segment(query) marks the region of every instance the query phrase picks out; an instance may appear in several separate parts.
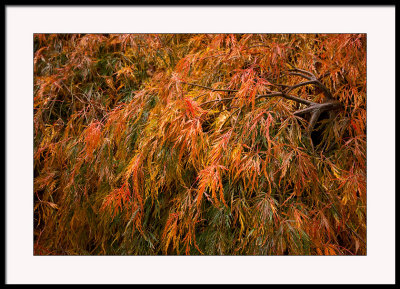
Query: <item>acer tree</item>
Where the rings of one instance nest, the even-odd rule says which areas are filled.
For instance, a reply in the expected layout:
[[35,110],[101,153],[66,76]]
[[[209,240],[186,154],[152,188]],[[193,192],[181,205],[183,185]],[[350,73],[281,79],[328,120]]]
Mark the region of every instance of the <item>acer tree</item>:
[[102,35],[54,34],[34,36],[34,136],[35,254],[82,255],[155,255],[159,254],[222,255],[366,255],[366,34],[112,34]]

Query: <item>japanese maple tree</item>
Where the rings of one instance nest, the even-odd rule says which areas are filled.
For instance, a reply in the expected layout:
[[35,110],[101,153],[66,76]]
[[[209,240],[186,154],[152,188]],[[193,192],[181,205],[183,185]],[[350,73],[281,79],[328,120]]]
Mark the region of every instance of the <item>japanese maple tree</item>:
[[34,42],[34,199],[35,254],[81,255],[366,255],[366,34],[35,34]]

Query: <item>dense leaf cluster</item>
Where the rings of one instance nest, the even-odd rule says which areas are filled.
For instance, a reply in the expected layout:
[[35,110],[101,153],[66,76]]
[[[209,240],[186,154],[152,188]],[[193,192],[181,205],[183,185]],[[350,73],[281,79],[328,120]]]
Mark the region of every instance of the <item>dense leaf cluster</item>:
[[[34,38],[34,207],[35,254],[80,255],[155,255],[163,254],[220,255],[301,255],[366,254],[366,35],[352,34],[193,34],[106,34],[36,34]],[[305,108],[304,104],[282,97],[261,97],[305,81],[300,76],[287,73],[293,66],[312,72],[344,107],[320,116],[310,137],[306,130],[310,116],[296,116],[294,112]],[[319,103],[324,100],[324,91],[311,84],[298,87],[290,92],[296,97]]]

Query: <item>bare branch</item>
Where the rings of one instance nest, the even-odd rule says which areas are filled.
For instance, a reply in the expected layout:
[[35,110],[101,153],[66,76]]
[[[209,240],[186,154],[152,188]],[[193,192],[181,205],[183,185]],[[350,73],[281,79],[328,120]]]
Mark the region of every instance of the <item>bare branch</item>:
[[310,135],[316,123],[317,122],[322,111],[319,109],[317,109],[312,112],[311,116],[307,130],[309,134],[310,132]]
[[303,82],[293,86],[289,86],[288,90],[286,91],[287,93],[299,87],[311,84],[315,84],[316,83],[315,80],[311,80],[309,81]]
[[293,75],[300,76],[309,80],[314,80],[313,77],[311,77],[307,75],[305,75],[301,73],[293,72],[289,72],[289,75]]
[[293,68],[293,69],[288,70],[291,72],[295,71],[296,72],[297,72],[307,75],[312,78],[316,78],[314,74],[308,71],[301,69],[297,68]]
[[256,96],[256,99],[272,97],[276,97],[278,96],[291,100],[307,105],[311,105],[315,104],[314,102],[304,99],[291,95],[281,92],[274,92],[270,94],[260,95]]
[[[333,97],[329,89],[321,82],[318,79],[313,73],[301,69],[296,68],[289,70],[289,74],[292,75],[300,76],[309,80],[309,82],[303,82],[309,84],[314,84],[320,88],[323,92],[327,100],[333,100]],[[289,91],[297,87],[299,87],[299,85],[294,85]]]
[[342,106],[339,102],[335,101],[336,102],[328,102],[320,104],[318,103],[314,103],[308,107],[304,109],[294,112],[294,115],[300,116],[308,113],[311,113],[317,110],[321,110],[321,112],[326,111],[331,111],[339,108]]
[[299,116],[309,113],[311,113],[316,109],[315,106],[311,106],[304,109],[300,110],[299,110],[293,113],[294,115]]

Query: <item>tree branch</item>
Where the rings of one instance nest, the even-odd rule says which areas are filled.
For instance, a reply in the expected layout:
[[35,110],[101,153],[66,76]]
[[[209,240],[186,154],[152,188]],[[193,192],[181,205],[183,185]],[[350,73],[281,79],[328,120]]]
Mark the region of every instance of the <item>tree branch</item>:
[[271,94],[257,95],[255,98],[257,99],[269,97],[276,97],[278,96],[291,100],[307,105],[312,105],[317,103],[304,99],[291,95],[281,92],[272,92]]
[[[308,106],[308,107],[294,112],[293,115],[300,116],[310,113],[310,117],[309,124],[307,128],[307,132],[310,137],[310,143],[313,148],[313,144],[311,138],[311,133],[319,119],[320,115],[325,111],[331,111],[342,107],[341,103],[334,100],[331,93],[327,87],[319,81],[313,73],[297,68],[289,69],[289,75],[293,75],[302,77],[308,80],[292,86],[277,84],[270,84],[273,86],[282,88],[282,91],[270,91],[270,93],[255,96],[256,100],[264,98],[276,97],[280,97],[300,103]],[[313,84],[320,88],[325,96],[325,101],[322,103],[318,103],[311,101],[293,95],[287,94],[291,91],[302,86],[308,85]],[[237,92],[240,90],[226,89],[217,89],[193,83],[183,82],[185,84],[199,87],[213,91],[232,92]],[[236,98],[235,96],[226,98],[212,100],[201,103],[200,106],[215,102],[230,101]]]
[[289,92],[299,87],[311,84],[315,84],[315,81],[314,80],[310,80],[310,81],[303,82],[301,83],[290,87],[290,85],[286,92],[288,93]]
[[[309,82],[305,82],[302,84],[310,84],[312,83],[321,88],[326,98],[326,100],[333,100],[333,97],[329,90],[324,84],[319,81],[315,75],[310,72],[301,69],[295,68],[289,70],[289,74],[292,75],[300,76],[309,80]],[[299,84],[292,87],[291,87],[289,91],[297,87],[301,86],[301,83],[299,86]]]
[[329,111],[340,108],[342,105],[338,102],[336,101],[332,101],[334,102],[328,102],[320,104],[318,103],[314,103],[308,107],[304,109],[294,112],[294,115],[300,116],[308,113],[311,113],[317,110],[325,111]]

